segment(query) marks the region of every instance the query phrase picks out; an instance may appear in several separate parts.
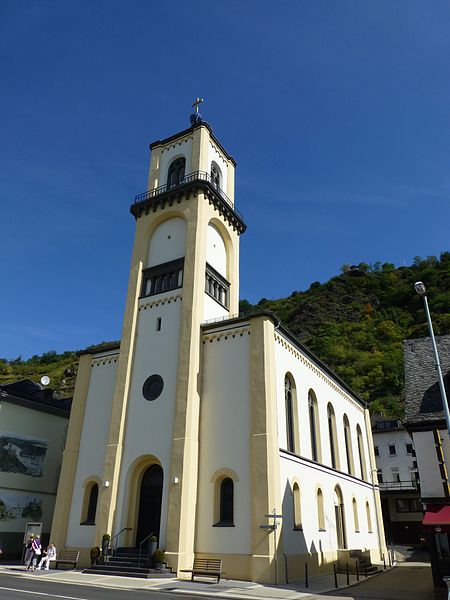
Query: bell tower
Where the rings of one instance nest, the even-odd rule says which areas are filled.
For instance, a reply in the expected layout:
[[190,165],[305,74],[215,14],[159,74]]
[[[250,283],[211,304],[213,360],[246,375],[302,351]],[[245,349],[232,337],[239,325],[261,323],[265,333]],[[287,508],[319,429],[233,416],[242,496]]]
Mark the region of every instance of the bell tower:
[[129,210],[137,221],[114,394],[104,463],[103,480],[110,483],[102,492],[97,515],[96,534],[128,528],[126,545],[139,545],[144,536],[142,514],[145,509],[139,499],[139,486],[148,470],[156,464],[161,472],[162,488],[159,527],[159,544],[165,548],[169,563],[174,570],[191,567],[193,561],[198,469],[198,440],[201,385],[201,325],[206,321],[238,313],[239,293],[239,237],[247,227],[234,205],[234,176],[236,163],[214,135],[211,127],[198,115],[198,98],[189,129],[150,144],[151,154],[147,191],[136,198]]

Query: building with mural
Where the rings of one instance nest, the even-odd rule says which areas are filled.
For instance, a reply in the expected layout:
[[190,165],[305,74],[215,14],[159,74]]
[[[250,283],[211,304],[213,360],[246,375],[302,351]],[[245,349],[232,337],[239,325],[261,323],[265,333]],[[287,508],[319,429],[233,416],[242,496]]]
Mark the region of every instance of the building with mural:
[[47,543],[50,532],[70,411],[70,400],[55,400],[52,396],[52,391],[28,380],[0,386],[0,545],[6,557],[12,558],[22,555],[24,534],[27,523],[42,523],[43,541]]

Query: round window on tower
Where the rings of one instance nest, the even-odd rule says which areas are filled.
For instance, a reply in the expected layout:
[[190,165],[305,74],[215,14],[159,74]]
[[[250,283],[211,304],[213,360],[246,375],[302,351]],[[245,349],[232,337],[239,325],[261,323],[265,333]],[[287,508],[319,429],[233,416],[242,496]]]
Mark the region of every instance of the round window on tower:
[[147,378],[143,385],[142,391],[143,395],[146,400],[151,401],[155,400],[159,397],[163,390],[164,382],[161,376],[157,374],[153,374]]

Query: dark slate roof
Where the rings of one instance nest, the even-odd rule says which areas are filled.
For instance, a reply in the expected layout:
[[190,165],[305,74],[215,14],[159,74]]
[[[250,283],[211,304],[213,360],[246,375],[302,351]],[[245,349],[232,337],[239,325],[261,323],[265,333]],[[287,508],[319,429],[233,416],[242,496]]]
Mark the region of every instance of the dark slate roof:
[[[405,426],[436,426],[442,421],[445,428],[445,416],[442,406],[442,401],[439,387],[437,371],[435,367],[435,361],[430,337],[417,339],[403,341],[405,375]],[[436,342],[446,389],[447,399],[450,399],[450,335],[436,337]]]
[[0,385],[0,400],[6,401],[44,412],[57,414],[68,418],[70,413],[72,398],[59,398],[55,396],[55,392],[51,388],[46,388],[28,379],[8,384]]

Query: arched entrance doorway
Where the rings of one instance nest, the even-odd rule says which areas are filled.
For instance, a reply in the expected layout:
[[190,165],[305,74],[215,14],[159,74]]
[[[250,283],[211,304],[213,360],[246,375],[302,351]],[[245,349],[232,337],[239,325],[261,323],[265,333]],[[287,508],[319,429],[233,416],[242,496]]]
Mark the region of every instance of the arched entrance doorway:
[[338,549],[345,549],[346,547],[345,518],[344,515],[344,506],[343,502],[342,493],[339,487],[337,486],[334,491],[335,518],[336,524],[336,529]]
[[141,484],[136,535],[136,547],[139,547],[140,543],[151,533],[157,536],[159,542],[161,512],[163,485],[163,470],[160,465],[154,464],[148,468],[144,473]]

